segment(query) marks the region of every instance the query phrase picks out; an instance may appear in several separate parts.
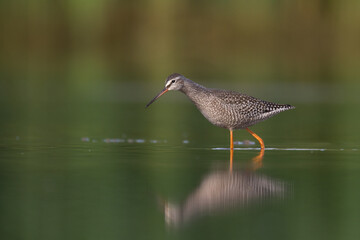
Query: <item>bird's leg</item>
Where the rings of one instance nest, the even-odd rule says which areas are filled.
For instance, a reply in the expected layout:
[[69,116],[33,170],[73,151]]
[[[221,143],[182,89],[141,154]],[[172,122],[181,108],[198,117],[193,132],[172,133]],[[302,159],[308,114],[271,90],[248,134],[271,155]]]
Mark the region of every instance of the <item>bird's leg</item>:
[[258,140],[261,146],[261,149],[265,149],[265,146],[263,140],[256,134],[249,129],[247,128],[245,129],[254,137]]
[[233,130],[230,130],[230,172],[232,171],[233,161]]
[[233,150],[233,130],[230,130],[230,149]]

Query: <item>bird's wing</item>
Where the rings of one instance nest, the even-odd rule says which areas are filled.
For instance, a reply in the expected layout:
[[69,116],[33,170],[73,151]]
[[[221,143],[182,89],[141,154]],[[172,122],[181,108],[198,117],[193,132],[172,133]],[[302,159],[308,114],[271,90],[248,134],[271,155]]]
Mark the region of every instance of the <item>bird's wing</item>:
[[290,105],[278,104],[258,99],[257,98],[240,93],[231,91],[216,90],[212,92],[217,98],[224,102],[224,104],[228,105],[240,112],[251,115],[256,114],[262,114],[292,108]]

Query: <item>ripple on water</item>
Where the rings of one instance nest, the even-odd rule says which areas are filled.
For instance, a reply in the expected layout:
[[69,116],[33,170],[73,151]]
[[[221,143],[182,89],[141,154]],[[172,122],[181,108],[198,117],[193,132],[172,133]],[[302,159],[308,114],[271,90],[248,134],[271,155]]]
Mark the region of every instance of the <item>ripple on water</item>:
[[[352,151],[356,151],[359,149],[335,149],[317,148],[265,148],[266,151],[347,151],[345,150]],[[260,150],[260,148],[234,148],[234,150]],[[229,148],[211,148],[211,150],[229,150]]]
[[[152,144],[160,144],[167,143],[167,140],[159,140],[153,139],[149,140],[143,139],[138,139],[126,138],[128,139],[122,138],[107,138],[100,140],[105,143],[141,143],[139,144],[148,142]],[[92,139],[89,137],[82,137],[81,140],[83,142],[89,142],[96,143],[100,141],[96,139]],[[189,142],[189,140],[183,140],[182,143],[184,144],[188,144]]]

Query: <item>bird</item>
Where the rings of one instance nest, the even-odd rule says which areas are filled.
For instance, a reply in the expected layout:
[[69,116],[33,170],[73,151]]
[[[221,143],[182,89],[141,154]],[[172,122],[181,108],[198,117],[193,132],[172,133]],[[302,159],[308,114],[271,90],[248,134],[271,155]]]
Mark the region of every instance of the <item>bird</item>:
[[[230,150],[234,149],[233,138],[233,131],[239,129],[246,129],[252,136],[258,140],[263,154],[263,150],[265,149],[264,141],[255,133],[248,128],[259,122],[263,121],[281,112],[295,108],[294,106],[287,104],[279,104],[263,100],[241,93],[233,91],[208,88],[193,81],[178,73],[173,73],[166,78],[165,87],[145,106],[147,108],[160,97],[168,91],[179,91],[183,93],[191,100],[206,119],[211,123],[216,126],[230,130]],[[232,151],[231,152],[231,161],[232,159]]]

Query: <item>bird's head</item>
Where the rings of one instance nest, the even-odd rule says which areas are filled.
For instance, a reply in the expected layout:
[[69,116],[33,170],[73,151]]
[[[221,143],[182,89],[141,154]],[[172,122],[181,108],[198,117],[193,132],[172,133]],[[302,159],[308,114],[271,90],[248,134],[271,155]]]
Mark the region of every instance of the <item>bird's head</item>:
[[149,102],[146,106],[146,107],[150,106],[153,102],[161,96],[168,91],[175,90],[180,90],[182,89],[184,85],[184,80],[186,79],[183,75],[176,73],[172,73],[174,74],[169,75],[166,80],[164,89]]
[[184,81],[185,77],[183,75],[176,73],[172,73],[174,74],[169,75],[166,80],[165,83],[165,88],[168,90],[179,90],[183,87],[184,83]]

